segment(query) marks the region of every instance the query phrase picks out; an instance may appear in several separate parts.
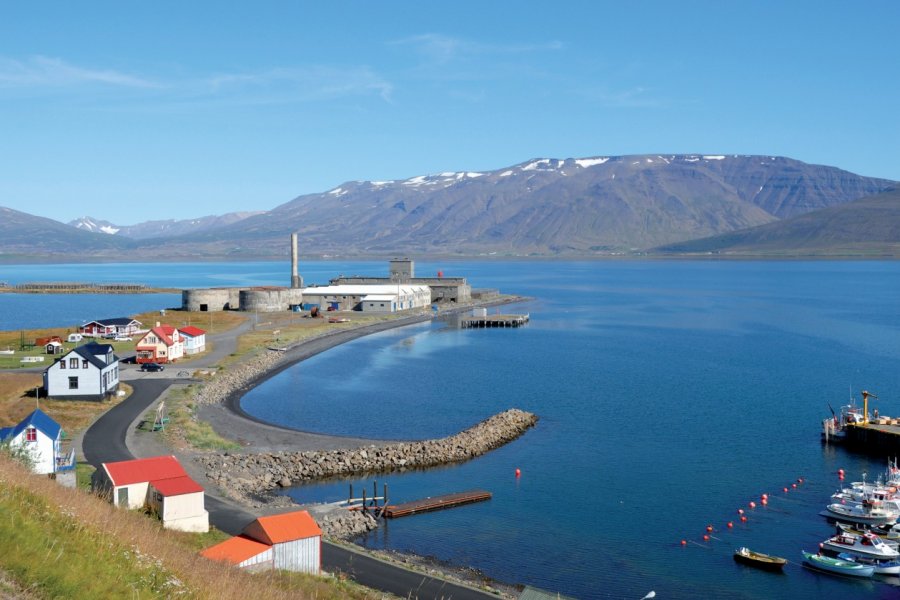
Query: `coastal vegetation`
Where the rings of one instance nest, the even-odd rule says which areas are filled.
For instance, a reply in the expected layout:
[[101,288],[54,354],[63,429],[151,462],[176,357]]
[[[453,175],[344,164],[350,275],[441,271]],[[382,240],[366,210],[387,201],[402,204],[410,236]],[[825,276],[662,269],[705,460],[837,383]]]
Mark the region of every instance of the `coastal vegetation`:
[[223,599],[313,598],[320,600],[347,598],[354,600],[381,599],[384,594],[365,589],[349,581],[276,571],[252,574],[198,557],[198,548],[227,537],[219,532],[198,536],[163,529],[158,522],[147,518],[141,512],[120,510],[97,497],[77,489],[63,488],[48,478],[30,474],[22,466],[5,456],[0,456],[0,533],[5,548],[14,550],[0,553],[0,591],[9,590],[14,597],[72,597],[210,598]]

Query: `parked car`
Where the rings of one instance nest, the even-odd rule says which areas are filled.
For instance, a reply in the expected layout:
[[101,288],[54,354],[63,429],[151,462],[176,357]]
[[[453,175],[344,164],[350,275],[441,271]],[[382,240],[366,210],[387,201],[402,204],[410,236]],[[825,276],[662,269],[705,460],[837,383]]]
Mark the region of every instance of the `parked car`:
[[113,341],[120,342],[129,341],[133,341],[133,338],[128,336],[120,335],[118,335],[113,338]]
[[102,339],[107,339],[112,340],[116,338],[118,334],[114,333],[106,333],[102,335]]
[[164,370],[164,366],[157,363],[143,363],[140,369],[141,371],[150,372],[158,372]]

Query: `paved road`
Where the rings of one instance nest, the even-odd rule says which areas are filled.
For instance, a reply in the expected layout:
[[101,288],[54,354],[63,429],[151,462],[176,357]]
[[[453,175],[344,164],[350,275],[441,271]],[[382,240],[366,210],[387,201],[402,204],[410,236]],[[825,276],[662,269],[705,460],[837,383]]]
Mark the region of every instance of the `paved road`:
[[[497,596],[471,588],[420,574],[328,542],[322,541],[322,564],[324,569],[331,572],[342,571],[362,585],[408,599],[483,600]],[[134,392],[127,400],[112,408],[94,423],[84,435],[82,446],[85,459],[97,469],[102,463],[134,458],[126,444],[126,435],[130,426],[172,383],[171,379],[153,378],[131,381]],[[225,500],[207,495],[206,504],[211,523],[227,533],[237,534],[257,516]]]

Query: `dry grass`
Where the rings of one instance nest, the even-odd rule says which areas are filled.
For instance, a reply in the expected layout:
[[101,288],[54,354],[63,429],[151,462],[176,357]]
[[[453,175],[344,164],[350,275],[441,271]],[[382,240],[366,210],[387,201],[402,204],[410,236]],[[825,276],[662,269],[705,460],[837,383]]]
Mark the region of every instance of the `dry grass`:
[[161,315],[159,311],[152,311],[139,314],[133,317],[142,323],[145,328],[151,328],[158,322],[180,328],[186,326],[192,325],[205,330],[208,334],[218,334],[234,328],[247,320],[247,314],[234,311],[216,311],[206,312],[184,311],[177,309],[166,309],[166,315]]
[[47,478],[29,474],[19,465],[4,456],[0,460],[0,534],[6,548],[15,548],[15,552],[0,552],[0,571],[8,576],[7,586],[13,589],[27,589],[42,597],[170,597],[262,600],[289,597],[323,600],[384,598],[383,594],[365,589],[345,581],[277,572],[250,574],[220,563],[209,561],[197,555],[197,536],[162,529],[160,523],[140,513],[120,510],[99,498],[74,489],[62,488]]
[[62,426],[64,431],[70,436],[88,426],[101,414],[130,396],[132,389],[126,384],[120,384],[120,389],[126,392],[125,396],[105,401],[55,400],[41,397],[36,403],[35,388],[42,385],[42,374],[28,373],[0,372],[0,426],[10,426],[18,423],[38,406]]

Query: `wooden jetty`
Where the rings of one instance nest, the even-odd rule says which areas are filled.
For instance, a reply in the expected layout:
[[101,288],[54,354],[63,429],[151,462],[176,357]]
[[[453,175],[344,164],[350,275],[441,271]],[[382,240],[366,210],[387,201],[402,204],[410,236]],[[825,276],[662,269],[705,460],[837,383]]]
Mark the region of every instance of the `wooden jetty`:
[[389,505],[384,507],[383,514],[386,518],[397,518],[423,512],[445,509],[471,503],[488,500],[492,497],[492,493],[482,490],[471,490],[467,491],[432,497],[396,505]]
[[508,314],[496,314],[494,315],[468,316],[460,318],[460,324],[461,328],[483,328],[506,327],[519,327],[524,325],[529,322],[530,314],[518,315]]

